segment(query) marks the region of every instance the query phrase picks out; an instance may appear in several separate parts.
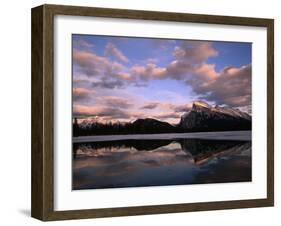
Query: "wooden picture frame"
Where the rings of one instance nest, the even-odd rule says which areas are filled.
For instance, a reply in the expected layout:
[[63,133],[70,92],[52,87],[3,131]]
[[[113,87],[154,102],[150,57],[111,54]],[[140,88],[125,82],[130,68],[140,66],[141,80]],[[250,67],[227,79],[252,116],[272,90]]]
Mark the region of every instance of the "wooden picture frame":
[[[273,19],[269,19],[238,17],[175,13],[100,8],[52,5],[43,5],[32,9],[32,123],[32,206],[31,211],[32,217],[45,221],[56,220],[91,218],[122,216],[150,214],[156,214],[195,211],[258,207],[274,206],[274,23]],[[267,29],[267,198],[229,201],[204,202],[196,203],[184,203],[164,205],[143,206],[114,208],[86,209],[82,209],[63,211],[54,211],[54,154],[53,150],[54,142],[53,134],[54,124],[54,36],[54,15],[63,15],[114,18],[139,19],[143,20],[166,21],[197,23],[225,25],[233,25],[263,27]]]

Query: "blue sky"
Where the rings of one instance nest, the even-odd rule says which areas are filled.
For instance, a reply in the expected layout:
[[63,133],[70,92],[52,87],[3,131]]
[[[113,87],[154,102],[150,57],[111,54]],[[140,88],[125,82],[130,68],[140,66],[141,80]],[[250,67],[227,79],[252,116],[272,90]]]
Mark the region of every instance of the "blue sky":
[[94,117],[98,120],[105,121],[132,121],[138,118],[150,117],[174,123],[178,122],[182,114],[189,110],[192,105],[192,101],[201,100],[213,104],[224,105],[241,109],[247,111],[251,111],[251,57],[252,47],[250,43],[181,40],[121,37],[86,35],[73,35],[73,102],[74,116],[81,117]]

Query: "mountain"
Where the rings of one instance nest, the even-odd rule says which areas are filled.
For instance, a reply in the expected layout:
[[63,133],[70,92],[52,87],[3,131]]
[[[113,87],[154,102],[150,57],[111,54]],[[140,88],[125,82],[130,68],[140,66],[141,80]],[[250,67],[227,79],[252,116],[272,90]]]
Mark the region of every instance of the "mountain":
[[143,119],[138,119],[131,124],[133,125],[131,125],[134,132],[139,133],[148,133],[146,134],[153,133],[163,133],[176,132],[176,127],[175,127],[170,124],[166,122],[165,122],[150,118],[147,118]]
[[146,134],[169,133],[175,133],[207,131],[220,131],[243,130],[251,130],[251,116],[248,114],[237,109],[228,107],[212,106],[202,101],[194,101],[191,110],[182,115],[180,122],[176,125],[172,125],[167,122],[160,121],[152,118],[138,119],[133,122],[121,123],[120,122],[114,123],[105,123],[99,122],[94,119],[85,119],[78,124],[77,119],[74,120],[73,129],[73,135],[76,136],[104,135],[135,134]]
[[179,127],[186,131],[186,130],[191,131],[211,131],[234,130],[246,130],[251,129],[251,116],[248,114],[237,109],[232,108],[228,107],[221,107],[217,106],[213,107],[210,105],[202,101],[194,101],[193,104],[192,109],[183,115],[180,120]]

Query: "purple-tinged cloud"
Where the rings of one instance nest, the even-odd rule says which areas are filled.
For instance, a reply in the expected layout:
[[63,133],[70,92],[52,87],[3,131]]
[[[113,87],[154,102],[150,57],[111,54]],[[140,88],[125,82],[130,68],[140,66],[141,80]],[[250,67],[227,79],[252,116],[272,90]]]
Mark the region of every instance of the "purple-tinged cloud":
[[110,57],[114,57],[119,61],[126,63],[130,62],[129,61],[129,59],[112,43],[108,43],[105,48],[105,56]]
[[154,103],[156,102],[152,103],[149,103],[141,107],[141,109],[154,109],[158,107],[159,103]]
[[79,50],[73,52],[73,62],[76,67],[77,71],[86,75],[89,77],[93,76],[98,77],[109,75],[113,75],[119,72],[123,69],[123,66],[119,63],[115,62],[111,62],[110,60],[105,57],[103,57],[99,56],[92,52],[82,51],[77,51]]
[[78,101],[86,100],[91,98],[91,95],[95,94],[94,93],[94,91],[89,90],[85,88],[73,88],[73,101],[77,102]]
[[192,106],[191,102],[190,104],[177,105],[173,107],[173,110],[176,112],[189,112],[187,111],[191,110]]
[[93,44],[86,41],[82,39],[74,39],[73,42],[73,48],[76,49],[88,51],[90,51],[94,46]]
[[145,81],[164,78],[167,74],[166,72],[166,68],[158,67],[157,66],[157,65],[150,63],[149,63],[144,66],[142,66],[136,65],[131,68],[130,72],[134,75],[132,76],[136,76],[138,80]]
[[167,102],[150,102],[141,107],[140,109],[146,109],[150,110],[158,108],[166,111],[181,112],[185,112],[189,111],[192,107],[192,103],[180,104],[174,104]]
[[[73,43],[73,99],[75,103],[75,114],[82,116],[95,116],[105,121],[112,120],[120,120],[129,121],[138,118],[152,117],[173,122],[177,121],[183,113],[191,109],[190,99],[198,98],[213,104],[226,105],[251,111],[251,66],[250,61],[245,62],[245,66],[230,66],[218,71],[217,61],[221,65],[225,64],[218,51],[214,47],[212,42],[196,41],[171,41],[154,39],[154,43],[145,41],[142,43],[152,48],[147,50],[135,48],[135,53],[123,51],[130,48],[127,47],[121,50],[117,48],[118,38],[111,37],[110,42],[100,44],[93,39],[90,43],[80,39]],[[176,102],[165,102],[165,90],[170,95],[174,93]],[[151,87],[157,87],[155,91],[164,92],[161,96],[153,94]],[[132,39],[128,38],[122,44],[122,46],[130,43]],[[166,82],[174,79],[170,85]],[[93,90],[95,94],[86,91]],[[88,107],[94,103],[94,108]],[[160,46],[168,47],[164,49]],[[169,96],[169,100],[174,98]]]
[[102,98],[102,101],[108,106],[116,108],[122,108],[126,109],[133,106],[133,105],[128,99],[120,97],[114,96],[106,96]]
[[190,62],[195,63],[201,63],[205,61],[210,57],[213,57],[218,55],[218,51],[213,48],[211,42],[203,41],[195,41],[197,42],[191,41],[183,41],[180,46],[176,46],[174,50],[174,54],[175,58],[179,59],[183,59]]
[[233,67],[227,67],[222,70],[217,77],[217,78],[212,81],[206,82],[204,86],[195,86],[194,89],[197,93],[202,95],[206,100],[216,102],[216,104],[223,104],[228,105],[234,107],[241,107],[251,105],[251,76],[252,72],[251,65],[246,65],[239,68]]
[[175,119],[179,119],[181,115],[179,113],[173,112],[163,112],[156,114],[152,114],[152,117],[160,120]]
[[92,82],[91,85],[93,88],[113,89],[126,87],[125,86],[125,83],[121,80],[108,81],[106,80],[100,80],[102,81]]
[[111,107],[97,106],[88,106],[78,105],[74,105],[73,110],[73,115],[76,117],[83,117],[87,116],[98,117],[104,117],[108,119],[127,119],[130,117],[128,113],[125,111],[118,108]]

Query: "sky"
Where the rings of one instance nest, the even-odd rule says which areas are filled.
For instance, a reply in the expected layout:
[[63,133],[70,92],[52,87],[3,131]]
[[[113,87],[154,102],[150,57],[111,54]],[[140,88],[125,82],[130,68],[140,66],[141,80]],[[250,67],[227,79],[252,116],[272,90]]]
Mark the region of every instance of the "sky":
[[235,108],[251,113],[251,57],[252,47],[251,43],[207,41],[162,39],[148,38],[123,37],[73,34],[72,39],[73,112],[73,117],[84,118],[90,117],[102,122],[130,122],[140,118],[153,118],[175,124],[179,122],[181,116],[192,108],[192,102],[198,100],[204,101],[212,105],[227,106]]

